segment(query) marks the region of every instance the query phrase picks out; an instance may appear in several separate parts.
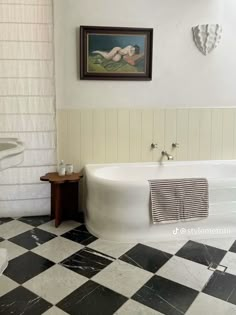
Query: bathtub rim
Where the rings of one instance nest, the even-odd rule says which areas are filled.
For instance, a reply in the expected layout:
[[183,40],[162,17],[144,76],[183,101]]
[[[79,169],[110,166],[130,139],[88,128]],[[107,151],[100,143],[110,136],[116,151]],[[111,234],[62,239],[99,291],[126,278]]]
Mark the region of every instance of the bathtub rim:
[[[148,183],[148,178],[146,179],[123,180],[114,178],[115,179],[106,178],[101,176],[97,176],[94,171],[98,169],[104,168],[124,166],[134,167],[137,166],[170,166],[203,165],[224,165],[224,164],[236,166],[236,160],[197,160],[195,161],[182,161],[148,162],[135,162],[113,163],[91,163],[85,165],[84,170],[85,176],[98,182],[105,184],[120,185],[120,184],[129,186],[130,185],[138,186],[143,185],[144,182]],[[223,181],[221,182],[227,181],[228,183],[235,182],[236,178],[236,173],[234,177],[206,177],[208,181]],[[191,178],[193,177],[183,176],[182,178]]]

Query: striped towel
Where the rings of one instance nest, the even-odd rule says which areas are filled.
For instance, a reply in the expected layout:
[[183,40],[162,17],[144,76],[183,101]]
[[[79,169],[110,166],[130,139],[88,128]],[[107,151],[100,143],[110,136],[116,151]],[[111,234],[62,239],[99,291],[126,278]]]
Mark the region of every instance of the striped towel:
[[209,204],[208,185],[207,179],[203,178],[186,178],[182,179],[173,179],[153,180],[149,180],[151,195],[151,205],[152,219],[153,223],[169,223],[199,219],[206,218],[208,215]]

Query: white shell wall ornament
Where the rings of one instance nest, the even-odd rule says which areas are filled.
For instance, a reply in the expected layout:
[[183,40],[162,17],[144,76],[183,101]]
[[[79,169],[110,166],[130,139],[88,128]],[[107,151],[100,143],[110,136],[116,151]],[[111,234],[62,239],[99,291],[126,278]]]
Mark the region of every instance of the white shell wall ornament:
[[192,28],[193,34],[193,38],[196,45],[200,51],[201,52],[205,55],[209,54],[213,49],[217,47],[221,39],[222,31],[222,26],[218,24],[208,24],[204,25],[199,25]]

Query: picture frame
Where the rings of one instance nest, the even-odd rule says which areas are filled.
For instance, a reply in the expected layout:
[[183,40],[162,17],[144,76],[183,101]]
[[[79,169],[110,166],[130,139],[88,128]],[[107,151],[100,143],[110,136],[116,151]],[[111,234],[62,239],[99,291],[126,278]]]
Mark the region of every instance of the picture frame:
[[153,30],[152,28],[109,27],[104,26],[80,26],[80,80],[87,80],[151,80],[152,78]]

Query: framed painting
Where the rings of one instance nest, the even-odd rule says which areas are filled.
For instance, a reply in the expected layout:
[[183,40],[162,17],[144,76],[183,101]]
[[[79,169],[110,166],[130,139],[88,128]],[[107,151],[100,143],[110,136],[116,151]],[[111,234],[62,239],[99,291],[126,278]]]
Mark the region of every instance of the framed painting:
[[152,53],[153,29],[147,28],[136,28],[89,26],[80,26],[80,78],[83,80],[152,80]]

